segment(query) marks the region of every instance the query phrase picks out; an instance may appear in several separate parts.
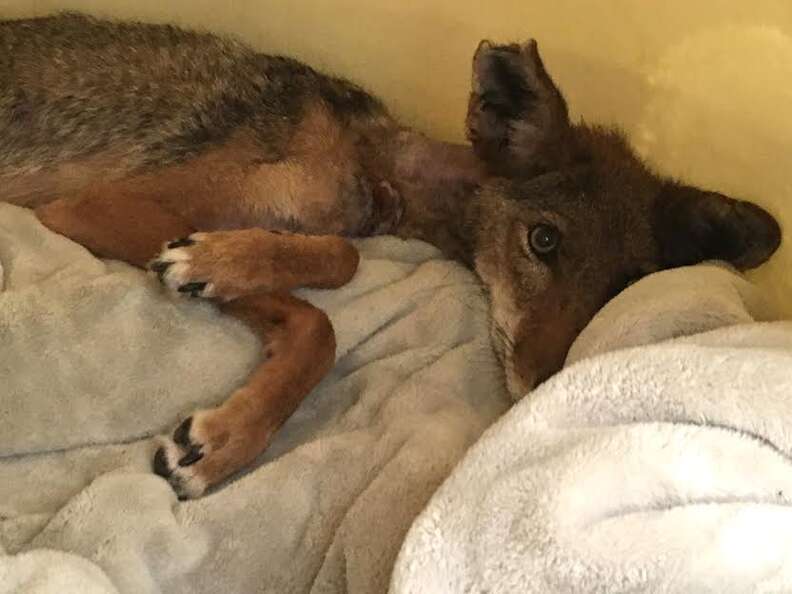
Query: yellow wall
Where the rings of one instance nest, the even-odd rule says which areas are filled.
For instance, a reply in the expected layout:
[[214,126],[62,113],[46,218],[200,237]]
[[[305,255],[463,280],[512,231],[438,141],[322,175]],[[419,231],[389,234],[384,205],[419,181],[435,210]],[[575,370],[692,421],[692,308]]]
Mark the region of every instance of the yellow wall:
[[[314,65],[353,78],[386,99],[392,110],[407,122],[446,138],[460,138],[469,77],[469,57],[482,37],[505,41],[537,37],[549,69],[568,97],[573,113],[590,121],[621,124],[643,155],[661,170],[722,191],[755,200],[781,218],[792,234],[792,2],[786,0],[517,0],[485,2],[466,0],[49,0],[0,0],[0,16],[11,17],[71,8],[100,14],[157,21],[167,20],[236,34],[263,50],[290,54]],[[788,239],[779,255],[753,275],[792,316],[792,248]]]

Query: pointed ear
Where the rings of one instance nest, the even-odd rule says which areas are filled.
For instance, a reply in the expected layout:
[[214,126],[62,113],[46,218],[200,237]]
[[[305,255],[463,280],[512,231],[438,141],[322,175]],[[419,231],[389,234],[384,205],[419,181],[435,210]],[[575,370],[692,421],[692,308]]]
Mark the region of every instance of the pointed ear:
[[472,85],[466,122],[468,136],[477,154],[496,175],[512,175],[518,173],[536,173],[554,168],[567,156],[570,131],[567,106],[562,95],[546,71],[539,54],[536,42],[530,39],[526,44],[494,45],[487,40],[480,42],[473,59]]
[[709,259],[726,260],[742,271],[763,264],[775,251],[781,242],[781,229],[776,220],[767,212],[755,204],[731,198],[715,192],[706,192],[690,186],[668,184],[660,194],[656,203],[654,230],[664,264],[672,267],[692,264]]

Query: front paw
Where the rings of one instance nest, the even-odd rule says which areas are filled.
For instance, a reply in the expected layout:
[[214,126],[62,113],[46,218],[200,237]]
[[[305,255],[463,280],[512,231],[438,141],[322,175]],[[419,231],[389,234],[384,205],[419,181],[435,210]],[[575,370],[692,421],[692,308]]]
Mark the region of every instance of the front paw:
[[160,254],[149,265],[149,269],[155,273],[163,284],[175,292],[191,297],[202,297],[207,298],[215,296],[215,287],[204,270],[199,269],[199,250],[196,246],[204,239],[205,234],[195,233],[187,237],[172,241],[165,246]]
[[210,487],[217,484],[252,461],[269,440],[269,435],[250,424],[237,424],[220,408],[198,411],[181,423],[156,452],[153,461],[153,471],[168,481],[180,499],[190,499],[200,497]]

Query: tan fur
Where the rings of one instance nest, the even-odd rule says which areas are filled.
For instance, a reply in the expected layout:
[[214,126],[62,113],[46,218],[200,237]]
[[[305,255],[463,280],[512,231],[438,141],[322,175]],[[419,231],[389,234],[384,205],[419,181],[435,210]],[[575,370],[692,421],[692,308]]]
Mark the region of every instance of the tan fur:
[[315,236],[265,231],[261,229],[241,230],[191,234],[190,239],[195,242],[191,245],[171,250],[174,267],[180,267],[179,284],[205,282],[211,285],[205,295],[226,300],[255,293],[292,290],[300,287],[337,288],[349,282],[357,269],[359,254],[350,243],[341,237],[329,235]]
[[84,191],[87,186],[112,182],[123,177],[125,170],[121,155],[107,152],[77,161],[62,163],[50,168],[43,166],[7,171],[0,175],[0,185],[4,202],[32,208],[48,203],[57,198],[73,196]]
[[51,171],[35,172],[18,178],[15,186],[18,192],[35,188],[41,195],[31,194],[26,196],[24,204],[42,206],[54,200],[70,200],[77,201],[89,199],[97,205],[103,200],[114,201],[122,200],[132,208],[136,201],[155,202],[195,226],[210,221],[215,222],[224,215],[221,205],[239,195],[245,178],[255,169],[254,161],[262,155],[244,131],[240,131],[222,146],[184,163],[141,174],[115,179],[113,174],[108,175],[103,165],[112,161],[112,152],[100,154],[86,160],[64,164]]
[[337,119],[332,117],[320,103],[315,103],[308,108],[286,148],[287,159],[273,163],[263,163],[246,176],[241,188],[242,210],[248,212],[252,220],[299,221],[299,229],[305,233],[346,234],[360,227],[367,214],[365,204],[339,204],[339,198],[343,198],[344,186],[357,173],[356,134],[352,131],[342,129]]

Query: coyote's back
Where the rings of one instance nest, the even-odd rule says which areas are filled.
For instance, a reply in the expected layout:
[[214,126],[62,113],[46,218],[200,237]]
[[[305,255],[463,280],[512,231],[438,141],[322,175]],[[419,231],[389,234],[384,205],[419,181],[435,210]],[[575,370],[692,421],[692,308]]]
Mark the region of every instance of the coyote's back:
[[[4,200],[24,204],[33,184],[47,183],[41,172],[72,167],[90,168],[111,179],[154,166],[160,167],[189,158],[221,143],[243,125],[254,131],[253,137],[261,146],[262,156],[276,155],[301,115],[307,98],[321,96],[340,109],[385,113],[380,103],[350,83],[322,75],[307,66],[289,58],[262,55],[233,40],[171,26],[104,21],[69,13],[50,17],[0,22],[0,181],[5,181]],[[25,176],[36,173],[36,178],[22,182]],[[60,184],[69,176],[61,171]]]

